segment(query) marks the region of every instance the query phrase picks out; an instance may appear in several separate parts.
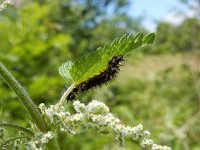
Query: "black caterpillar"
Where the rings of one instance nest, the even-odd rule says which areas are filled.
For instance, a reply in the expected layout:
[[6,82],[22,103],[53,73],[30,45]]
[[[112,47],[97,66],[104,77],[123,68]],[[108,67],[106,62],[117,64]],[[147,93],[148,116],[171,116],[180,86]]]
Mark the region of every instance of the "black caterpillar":
[[71,101],[74,100],[76,95],[80,92],[86,92],[86,91],[95,87],[100,86],[106,83],[116,77],[118,72],[119,72],[120,68],[120,62],[124,61],[123,56],[121,55],[116,55],[118,56],[113,56],[111,60],[108,62],[107,67],[105,70],[98,75],[96,75],[93,77],[88,79],[88,80],[81,83],[74,88],[69,94],[67,98],[67,101]]

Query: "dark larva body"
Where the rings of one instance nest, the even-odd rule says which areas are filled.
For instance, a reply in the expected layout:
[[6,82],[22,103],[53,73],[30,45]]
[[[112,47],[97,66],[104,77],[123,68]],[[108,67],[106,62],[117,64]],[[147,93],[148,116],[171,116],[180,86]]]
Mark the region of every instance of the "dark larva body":
[[111,60],[109,61],[106,69],[102,72],[100,74],[88,79],[88,80],[81,83],[74,88],[72,92],[68,95],[67,100],[74,100],[76,95],[80,92],[84,92],[90,89],[94,88],[98,86],[100,86],[108,82],[114,78],[115,78],[120,69],[120,63],[124,60],[122,55],[116,55],[118,56],[113,56]]

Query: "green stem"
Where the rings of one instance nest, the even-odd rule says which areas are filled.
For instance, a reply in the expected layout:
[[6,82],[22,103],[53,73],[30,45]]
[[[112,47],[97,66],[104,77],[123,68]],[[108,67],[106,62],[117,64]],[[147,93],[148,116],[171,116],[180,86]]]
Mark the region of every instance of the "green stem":
[[31,137],[29,136],[21,136],[17,137],[6,139],[0,144],[0,150],[3,146],[4,145],[5,145],[10,142],[13,141],[20,139],[29,138]]
[[46,148],[49,150],[52,149],[57,150],[61,150],[59,144],[58,145],[58,141],[57,137],[55,137],[49,141],[50,142],[46,144]]
[[[47,132],[48,130],[48,128],[45,121],[42,117],[41,113],[40,113],[38,108],[31,99],[30,97],[26,91],[14,77],[5,67],[0,61],[0,75],[7,84],[14,90],[22,104],[23,104],[35,123],[42,132]],[[55,144],[55,141],[52,141],[53,145],[52,146],[56,148],[54,149],[60,150],[56,147],[59,146]],[[51,144],[51,141],[50,142]]]
[[67,97],[70,93],[75,87],[75,86],[73,83],[64,93],[60,99],[60,100],[57,105],[58,110],[64,105],[64,101],[65,102]]
[[0,75],[7,84],[14,90],[22,104],[23,104],[28,112],[31,116],[33,120],[40,130],[44,132],[48,130],[47,126],[44,119],[42,118],[41,113],[40,113],[38,108],[31,99],[27,92],[26,91],[14,77],[5,67],[0,61]]
[[7,127],[14,128],[28,134],[31,136],[34,136],[34,133],[31,131],[25,128],[15,124],[7,123],[0,123],[0,127]]
[[55,146],[57,150],[61,150],[59,145],[57,135],[53,140],[54,146]]

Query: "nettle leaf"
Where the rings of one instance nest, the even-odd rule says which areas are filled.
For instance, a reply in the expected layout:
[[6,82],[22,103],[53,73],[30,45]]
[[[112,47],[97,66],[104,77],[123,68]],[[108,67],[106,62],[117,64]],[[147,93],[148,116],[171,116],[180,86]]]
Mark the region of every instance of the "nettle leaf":
[[142,32],[141,32],[136,35],[131,34],[125,35],[120,38],[116,38],[112,43],[106,43],[103,47],[99,47],[96,51],[92,52],[87,55],[83,56],[80,60],[78,60],[74,63],[70,62],[64,63],[59,69],[60,75],[66,78],[72,79],[72,80],[76,86],[77,85],[85,81],[94,76],[99,74],[106,69],[108,63],[112,58],[114,56],[120,55],[124,55],[130,52],[131,51],[148,44],[152,44],[155,38],[155,34],[151,33],[145,36]]
[[147,35],[144,37],[144,38],[143,42],[147,44],[152,44],[155,40],[155,33],[151,33]]

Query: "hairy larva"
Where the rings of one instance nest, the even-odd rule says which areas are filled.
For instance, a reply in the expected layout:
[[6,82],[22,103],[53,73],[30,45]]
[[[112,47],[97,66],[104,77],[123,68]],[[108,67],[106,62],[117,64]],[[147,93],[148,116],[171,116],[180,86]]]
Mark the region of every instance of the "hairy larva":
[[98,75],[93,76],[95,77],[90,78],[87,80],[81,83],[74,88],[69,94],[67,98],[68,101],[70,101],[74,100],[76,95],[80,92],[84,92],[88,91],[88,90],[102,85],[105,84],[110,81],[117,76],[118,71],[119,73],[121,62],[124,61],[123,56],[121,55],[116,55],[118,56],[113,56],[111,60],[109,61],[105,70]]

